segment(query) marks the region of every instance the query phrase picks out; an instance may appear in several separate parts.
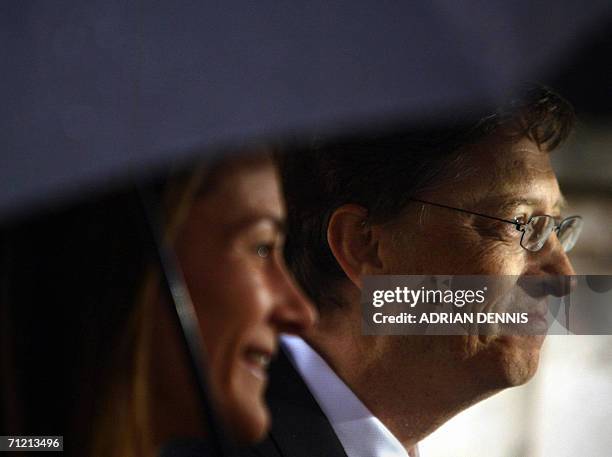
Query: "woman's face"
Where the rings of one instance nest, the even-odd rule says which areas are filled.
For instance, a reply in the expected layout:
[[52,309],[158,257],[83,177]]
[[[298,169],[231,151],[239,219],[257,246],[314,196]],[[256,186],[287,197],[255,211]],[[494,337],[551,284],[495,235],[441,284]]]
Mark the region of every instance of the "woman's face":
[[269,415],[265,404],[264,393],[267,381],[267,365],[278,349],[278,337],[281,332],[300,332],[311,326],[315,319],[315,310],[303,297],[285,270],[282,254],[284,235],[284,207],[275,168],[270,158],[235,158],[217,174],[205,191],[196,197],[185,222],[176,238],[176,250],[196,309],[208,355],[212,390],[222,415],[230,429],[240,441],[252,442],[263,437],[269,426]]

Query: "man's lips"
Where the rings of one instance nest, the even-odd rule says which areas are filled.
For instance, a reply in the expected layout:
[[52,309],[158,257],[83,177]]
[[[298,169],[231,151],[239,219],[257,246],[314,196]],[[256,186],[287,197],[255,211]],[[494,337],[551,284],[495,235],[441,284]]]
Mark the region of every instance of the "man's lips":
[[515,324],[510,326],[511,332],[516,330],[518,334],[529,335],[540,335],[544,336],[547,334],[549,325],[547,315],[548,317],[548,310],[536,309],[537,310],[524,311],[522,312],[527,314],[527,322],[525,323]]
[[546,334],[548,329],[548,298],[543,298],[545,299],[541,299],[536,303],[534,303],[525,310],[528,315],[529,325],[532,330],[536,334]]
[[536,323],[541,325],[543,324],[547,326],[548,322],[547,321],[547,313],[537,312],[529,312],[528,315],[529,323]]

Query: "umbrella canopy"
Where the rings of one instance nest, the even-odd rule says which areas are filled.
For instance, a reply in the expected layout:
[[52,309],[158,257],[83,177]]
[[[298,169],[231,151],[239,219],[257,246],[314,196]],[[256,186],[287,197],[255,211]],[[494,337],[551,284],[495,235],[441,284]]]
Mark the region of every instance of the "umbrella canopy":
[[[344,4],[315,0],[303,3],[178,1],[174,2],[64,1],[24,1],[0,4],[0,54],[4,63],[0,78],[2,90],[0,142],[0,223],[54,202],[65,202],[128,176],[143,176],[176,160],[202,155],[220,146],[237,146],[246,141],[314,132],[327,134],[399,120],[411,122],[493,104],[517,83],[549,73],[609,9],[609,0],[537,2],[492,0],[465,4],[449,0],[410,4],[355,1]],[[74,351],[82,337],[64,330],[79,327],[84,316],[71,307],[95,286],[116,293],[118,277],[99,260],[128,262],[118,241],[110,251],[102,242],[132,226],[127,238],[140,236],[131,205],[122,213],[103,211],[96,205],[84,212],[61,213],[50,222],[34,220],[27,231],[17,228],[17,243],[2,245],[2,259],[18,259],[16,282],[7,285],[20,294],[8,317],[24,324],[37,339],[23,338],[18,352],[43,361],[43,371],[57,370],[57,357],[45,357],[57,350],[65,359],[64,373],[69,373],[80,354],[98,363],[87,351]],[[40,423],[49,424],[64,406],[60,396],[38,389],[39,379],[31,375],[26,407],[48,414]],[[93,300],[85,316],[92,325],[122,318],[121,309],[97,309]],[[184,286],[160,248],[169,291]],[[102,278],[81,278],[87,258],[94,258]],[[122,278],[129,285],[143,266],[147,253],[137,252],[133,276]],[[58,269],[61,260],[78,268]],[[65,381],[59,377],[50,386],[61,388]],[[83,233],[82,226],[95,227],[96,233]],[[188,337],[193,320],[182,327]],[[31,288],[32,278],[44,280]],[[190,351],[193,361],[199,359],[197,351]],[[48,305],[20,307],[21,303]],[[99,329],[111,333],[112,325]],[[99,221],[113,224],[113,231]],[[64,337],[64,345],[52,342]]]
[[391,119],[421,119],[493,102],[519,81],[537,77],[559,62],[610,8],[609,0],[576,1],[479,1],[468,4],[447,0],[428,2],[330,2],[318,0],[296,3],[231,1],[227,2],[126,2],[106,1],[34,1],[4,2],[0,7],[0,27],[3,67],[0,78],[2,90],[0,144],[0,221],[39,205],[75,196],[130,173],[143,173],[177,158],[187,158],[217,146],[237,145],[247,140],[316,131],[330,133],[350,127],[368,126]]

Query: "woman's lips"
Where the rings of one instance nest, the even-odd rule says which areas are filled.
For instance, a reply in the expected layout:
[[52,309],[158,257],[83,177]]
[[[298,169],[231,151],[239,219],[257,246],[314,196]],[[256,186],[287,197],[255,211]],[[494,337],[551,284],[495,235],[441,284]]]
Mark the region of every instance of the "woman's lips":
[[244,359],[248,369],[255,377],[263,381],[267,380],[267,370],[273,355],[273,350],[265,348],[250,346],[245,350]]

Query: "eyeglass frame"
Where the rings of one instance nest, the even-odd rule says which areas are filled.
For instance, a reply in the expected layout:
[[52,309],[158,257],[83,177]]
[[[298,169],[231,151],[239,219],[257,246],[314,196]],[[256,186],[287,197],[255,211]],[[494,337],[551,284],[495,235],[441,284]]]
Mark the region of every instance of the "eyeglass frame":
[[523,241],[526,231],[525,227],[529,225],[533,218],[538,217],[548,217],[554,220],[557,219],[553,216],[544,214],[544,215],[531,216],[527,222],[522,223],[515,220],[513,221],[464,209],[442,204],[430,202],[422,199],[410,198],[409,201],[412,201],[461,212],[507,223],[514,225],[518,231],[522,233],[521,238],[519,243],[522,248],[530,252],[537,252],[541,250],[548,241],[552,233],[554,232],[558,235],[560,229],[564,223],[569,220],[574,219],[582,220],[582,217],[578,215],[569,216],[563,219],[557,224],[556,221],[552,230],[540,248],[536,250],[530,250],[523,245]]

